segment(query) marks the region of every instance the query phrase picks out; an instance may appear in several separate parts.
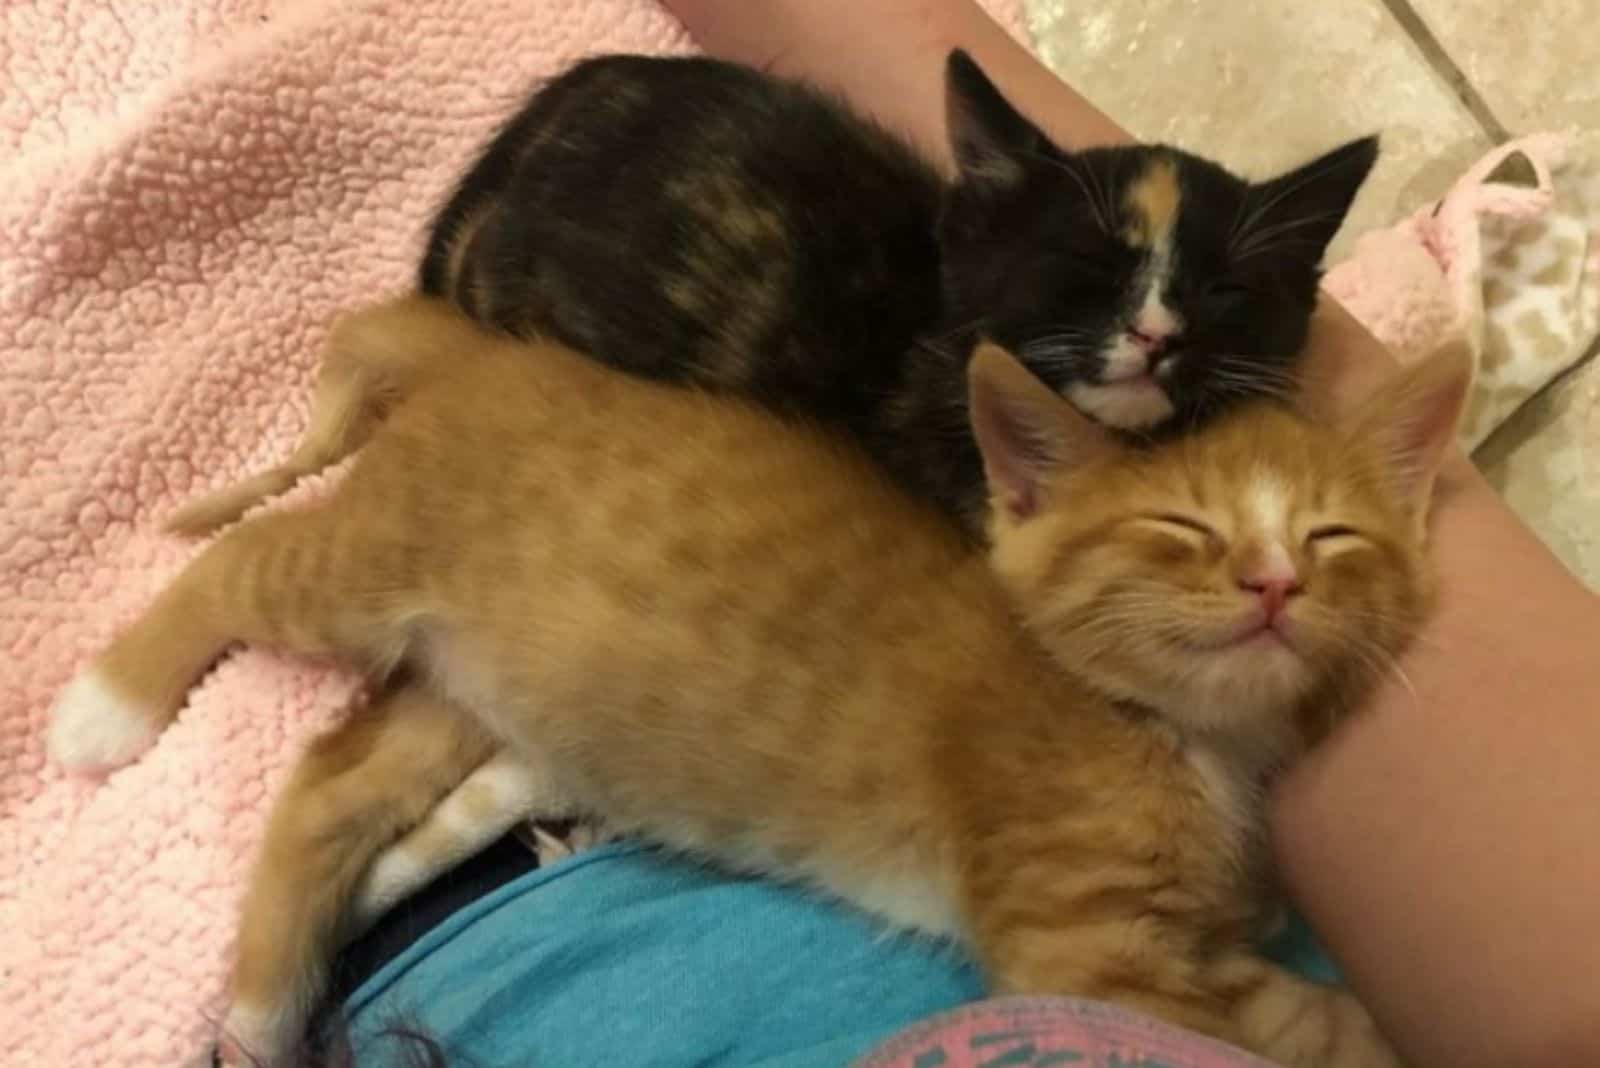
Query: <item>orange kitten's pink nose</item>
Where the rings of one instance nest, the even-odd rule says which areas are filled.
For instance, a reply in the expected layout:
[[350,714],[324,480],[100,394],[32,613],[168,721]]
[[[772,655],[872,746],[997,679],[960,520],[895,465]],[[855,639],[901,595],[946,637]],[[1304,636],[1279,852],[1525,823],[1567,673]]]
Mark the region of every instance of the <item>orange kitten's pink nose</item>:
[[1239,583],[1241,589],[1255,593],[1259,596],[1267,623],[1274,622],[1282,612],[1290,598],[1300,593],[1303,588],[1296,579],[1275,578],[1257,581],[1241,579]]
[[1240,574],[1237,581],[1239,589],[1259,595],[1267,622],[1275,620],[1282,611],[1290,598],[1301,592],[1302,588],[1296,567],[1286,551],[1279,545],[1273,545]]

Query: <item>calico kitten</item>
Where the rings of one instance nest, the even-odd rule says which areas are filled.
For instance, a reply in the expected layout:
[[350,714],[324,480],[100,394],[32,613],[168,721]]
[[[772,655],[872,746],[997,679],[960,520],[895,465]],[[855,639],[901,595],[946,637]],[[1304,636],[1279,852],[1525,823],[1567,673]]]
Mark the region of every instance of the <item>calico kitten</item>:
[[970,57],[956,50],[946,70],[948,127],[959,174],[950,184],[904,143],[815,89],[714,59],[611,56],[583,62],[539,90],[489,145],[435,220],[419,279],[422,292],[447,297],[480,321],[521,336],[548,335],[630,372],[751,395],[770,405],[843,424],[903,484],[981,529],[986,502],[980,461],[965,418],[965,363],[977,336],[995,339],[1097,421],[1132,430],[1191,427],[1250,393],[1282,392],[1307,333],[1324,252],[1376,157],[1375,139],[1357,140],[1267,182],[1249,183],[1208,161],[1163,145],[1064,151],[1009,105]]
[[[1299,980],[1249,951],[1269,893],[1259,789],[1404,646],[1430,604],[1424,525],[1433,477],[1461,406],[1469,370],[1456,354],[1396,375],[1353,420],[1313,423],[1271,402],[1247,406],[1198,433],[1145,450],[1123,448],[996,346],[983,345],[969,367],[973,418],[995,503],[990,557],[974,554],[942,515],[886,487],[879,468],[823,430],[777,420],[756,406],[622,376],[553,343],[495,339],[437,303],[416,297],[356,315],[337,330],[299,462],[328,462],[366,445],[332,499],[311,509],[253,518],[216,541],[65,690],[52,713],[51,752],[70,767],[129,760],[173,718],[193,680],[235,639],[345,657],[380,676],[403,664],[410,678],[316,745],[278,804],[245,909],[230,1026],[266,1059],[294,1043],[367,863],[500,746],[542,791],[541,809],[597,814],[611,827],[736,869],[784,878],[852,902],[897,927],[965,940],[1000,991],[1074,994],[1122,1002],[1298,1066],[1388,1066],[1396,1060],[1350,995]],[[236,489],[198,505],[190,521],[235,515],[251,494]]]

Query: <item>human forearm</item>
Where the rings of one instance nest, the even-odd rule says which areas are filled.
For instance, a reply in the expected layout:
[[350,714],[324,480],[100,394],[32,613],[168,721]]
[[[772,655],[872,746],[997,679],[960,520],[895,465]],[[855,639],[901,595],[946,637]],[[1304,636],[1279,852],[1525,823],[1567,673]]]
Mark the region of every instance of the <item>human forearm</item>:
[[805,78],[840,93],[943,160],[947,158],[944,129],[942,76],[946,54],[955,46],[968,50],[1007,96],[1062,144],[1077,147],[1128,142],[1128,134],[1035,60],[972,0],[765,0],[759,3],[722,0],[673,0],[667,5],[708,52],[786,75]]
[[[1432,517],[1433,554],[1442,582],[1437,610],[1421,638],[1359,716],[1281,785],[1273,814],[1277,852],[1289,887],[1371,1005],[1423,1066],[1553,1068],[1600,1062],[1600,983],[1588,934],[1600,925],[1600,683],[1600,600],[1579,584],[1513,513],[1463,454],[1456,454],[1437,486]],[[1329,300],[1314,323],[1310,372],[1336,407],[1367,391],[1391,357]]]
[[1294,895],[1380,1019],[1422,1066],[1551,1068],[1600,1063],[1600,974],[1595,969],[1595,931],[1600,928],[1600,688],[1600,602],[1575,582],[1475,472],[1459,469],[1441,491],[1435,518],[1435,555],[1445,580],[1435,621],[1365,713],[1301,766],[1280,790],[1274,827],[1280,862]]

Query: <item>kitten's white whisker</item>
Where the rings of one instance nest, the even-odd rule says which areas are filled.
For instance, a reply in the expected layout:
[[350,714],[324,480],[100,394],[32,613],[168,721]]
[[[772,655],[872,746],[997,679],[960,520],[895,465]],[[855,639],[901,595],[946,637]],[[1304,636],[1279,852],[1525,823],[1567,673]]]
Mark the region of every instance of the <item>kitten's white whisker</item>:
[[1210,392],[1212,399],[1219,401],[1223,399],[1246,399],[1264,397],[1286,401],[1291,398],[1251,384],[1244,383],[1232,384],[1223,383],[1220,387],[1213,386]]
[[1076,337],[1062,334],[1045,337],[1039,337],[1031,339],[1020,347],[1021,352],[1025,352],[1035,348],[1064,347],[1081,348],[1092,344],[1099,339],[1087,334]]
[[1294,243],[1283,236],[1296,230],[1339,217],[1334,211],[1320,214],[1305,216],[1246,233],[1237,238],[1230,247],[1235,263],[1241,263]]
[[957,337],[973,330],[984,322],[982,316],[950,327],[940,332],[920,335],[914,342],[917,346],[935,351],[938,355],[949,356],[956,355],[945,350],[942,346]]
[[1298,386],[1285,378],[1263,373],[1259,374],[1252,370],[1236,369],[1225,364],[1220,364],[1210,369],[1209,379],[1216,391],[1232,396],[1266,395],[1285,401],[1292,400],[1298,392]]
[[[1083,169],[1086,176],[1091,185],[1099,195],[1105,218],[1109,220],[1115,216],[1115,212],[1109,192],[1105,185],[1095,173],[1093,169],[1085,165]],[[1111,234],[1112,230],[1108,225],[1106,233]]]
[[1350,606],[1345,606],[1338,609],[1336,614],[1326,610],[1316,618],[1305,621],[1340,640],[1352,640],[1343,624],[1353,623],[1366,624],[1372,628],[1386,632],[1403,631],[1413,631],[1408,643],[1440,651],[1446,650],[1446,645],[1426,633],[1415,632],[1418,621],[1397,613],[1381,609],[1366,609]]
[[1026,350],[1020,355],[1024,363],[1033,364],[1045,364],[1056,367],[1074,367],[1086,364],[1092,358],[1092,353],[1060,349],[1046,349],[1042,350]]
[[1399,681],[1410,697],[1413,710],[1420,710],[1421,702],[1414,685],[1396,657],[1391,654],[1376,643],[1362,640],[1352,644],[1352,651],[1373,670],[1374,683],[1392,675]]
[[1098,341],[1100,334],[1085,330],[1077,332],[1057,332],[1032,338],[1021,347],[1025,349],[1030,346],[1045,344],[1074,343],[1093,343]]
[[[1320,609],[1315,613],[1302,616],[1297,623],[1305,629],[1320,633],[1321,641],[1343,648],[1369,671],[1371,676],[1362,692],[1391,676],[1395,677],[1410,696],[1413,706],[1420,707],[1420,700],[1414,685],[1395,654],[1369,632],[1413,631],[1411,641],[1429,642],[1424,636],[1416,633],[1416,621],[1407,619],[1402,615],[1379,608],[1366,608],[1350,606],[1337,609]],[[1352,630],[1351,623],[1368,625],[1366,631]]]
[[1293,384],[1288,381],[1268,375],[1252,373],[1246,370],[1223,367],[1212,369],[1211,376],[1220,381],[1241,384],[1269,386],[1275,388],[1283,388]]
[[1212,356],[1219,368],[1235,372],[1244,372],[1256,377],[1271,378],[1288,384],[1296,382],[1296,377],[1289,368],[1260,363],[1264,356],[1233,353],[1220,353]]

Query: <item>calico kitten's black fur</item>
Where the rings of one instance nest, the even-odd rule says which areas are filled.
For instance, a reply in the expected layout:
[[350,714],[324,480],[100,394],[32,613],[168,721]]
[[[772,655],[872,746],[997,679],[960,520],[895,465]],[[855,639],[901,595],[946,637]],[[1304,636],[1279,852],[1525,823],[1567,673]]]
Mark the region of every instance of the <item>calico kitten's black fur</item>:
[[583,62],[543,87],[494,139],[436,219],[420,275],[422,291],[450,298],[479,320],[516,334],[545,333],[632,372],[752,394],[775,407],[844,424],[908,487],[977,526],[985,515],[982,472],[965,413],[965,361],[975,339],[984,334],[1016,351],[1037,374],[1103,423],[1134,430],[1183,429],[1250,393],[1281,390],[1306,337],[1324,252],[1376,157],[1375,139],[1355,141],[1274,180],[1253,185],[1204,160],[1164,145],[1063,151],[1009,105],[970,58],[957,50],[946,69],[947,122],[959,173],[950,183],[907,145],[813,88],[716,60],[610,56]]

